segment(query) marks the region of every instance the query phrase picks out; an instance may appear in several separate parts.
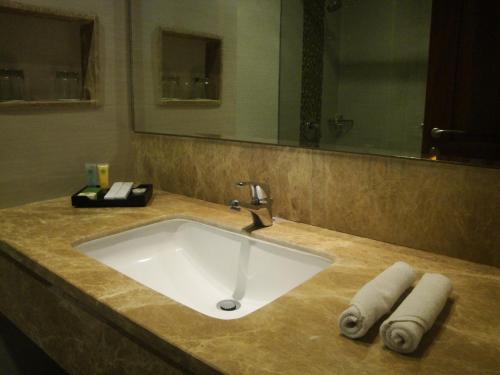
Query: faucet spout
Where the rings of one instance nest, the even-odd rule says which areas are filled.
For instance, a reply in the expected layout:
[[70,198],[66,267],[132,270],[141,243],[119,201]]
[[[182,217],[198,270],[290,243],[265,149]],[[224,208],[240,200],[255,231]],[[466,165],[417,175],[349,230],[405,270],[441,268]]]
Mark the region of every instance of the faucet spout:
[[270,226],[273,224],[272,213],[272,199],[270,196],[270,189],[267,184],[258,182],[249,182],[239,181],[236,185],[241,187],[245,186],[249,186],[250,190],[250,201],[247,203],[236,200],[232,200],[230,203],[230,208],[239,211],[243,209],[249,212],[252,217],[252,224],[242,229],[248,232],[251,232],[258,229]]

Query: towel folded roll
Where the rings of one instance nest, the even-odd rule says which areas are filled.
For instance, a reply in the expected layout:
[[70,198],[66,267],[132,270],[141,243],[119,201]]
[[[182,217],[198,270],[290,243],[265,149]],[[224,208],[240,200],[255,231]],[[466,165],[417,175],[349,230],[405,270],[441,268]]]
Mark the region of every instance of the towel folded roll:
[[411,353],[417,348],[424,334],[431,328],[440,312],[443,308],[452,290],[452,283],[447,277],[440,274],[426,273],[422,278],[414,289],[388,319],[384,321],[380,328],[380,332],[387,347],[395,351],[402,353]]
[[385,314],[389,312],[391,308],[405,290],[409,288],[415,280],[416,276],[414,269],[406,263],[402,262],[398,262],[389,267],[366,284],[355,294],[350,303],[350,306],[339,316],[338,323],[341,332],[346,336],[352,338],[358,338],[364,336],[373,324]]

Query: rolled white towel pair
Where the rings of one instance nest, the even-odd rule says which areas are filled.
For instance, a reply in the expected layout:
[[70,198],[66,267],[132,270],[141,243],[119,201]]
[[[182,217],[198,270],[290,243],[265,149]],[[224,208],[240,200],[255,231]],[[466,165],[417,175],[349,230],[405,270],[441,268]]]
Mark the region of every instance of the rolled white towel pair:
[[[428,331],[444,306],[452,288],[450,280],[441,274],[425,274],[414,289],[388,319],[383,322],[380,331],[386,346],[393,350],[404,353],[410,353],[416,349],[424,333]],[[405,262],[397,262],[362,287],[352,299],[349,307],[339,316],[339,327],[342,333],[351,338],[363,337],[373,324],[389,311],[394,304],[413,283],[416,277],[414,269]]]
[[440,274],[430,273],[426,273],[412,291],[391,315],[390,317],[383,322],[380,328],[380,332],[387,347],[395,351],[403,353],[410,353],[416,350],[423,336],[433,325],[436,319],[443,308],[452,290],[452,285],[450,280],[446,277]]
[[409,288],[415,280],[416,276],[414,269],[406,263],[402,262],[398,262],[385,270],[363,286],[354,296],[351,301],[349,308],[342,313],[339,318],[339,326],[342,333],[351,338],[358,338],[364,336],[374,323],[380,319],[385,314],[389,312],[391,308],[405,290]]

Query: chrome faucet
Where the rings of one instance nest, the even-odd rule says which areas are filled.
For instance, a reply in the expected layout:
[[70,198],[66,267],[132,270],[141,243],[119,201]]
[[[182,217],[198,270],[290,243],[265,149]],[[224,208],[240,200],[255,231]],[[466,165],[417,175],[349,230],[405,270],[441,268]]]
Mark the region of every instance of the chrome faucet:
[[248,232],[251,232],[257,229],[271,226],[273,224],[272,213],[272,199],[270,196],[270,189],[268,184],[259,182],[248,182],[240,181],[235,184],[240,187],[249,186],[250,190],[250,203],[242,203],[238,200],[234,199],[229,204],[231,209],[239,211],[243,208],[251,214],[253,221],[253,223],[242,229]]

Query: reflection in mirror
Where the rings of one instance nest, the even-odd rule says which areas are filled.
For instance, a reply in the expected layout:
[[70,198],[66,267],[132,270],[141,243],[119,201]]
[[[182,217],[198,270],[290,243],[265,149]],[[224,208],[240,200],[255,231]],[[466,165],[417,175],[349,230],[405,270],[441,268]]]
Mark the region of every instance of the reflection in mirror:
[[[424,113],[431,7],[431,0],[384,1],[376,0],[341,0],[311,1],[292,0],[282,2],[280,105],[280,143],[317,147],[340,150],[419,157]],[[287,56],[300,56],[292,61]],[[303,26],[302,32],[296,28],[299,24]]]
[[[238,140],[334,150],[430,159],[494,164],[500,162],[500,98],[499,5],[495,2],[480,2],[472,0],[413,0],[397,1],[375,0],[216,0],[135,0],[130,2],[131,20],[133,98],[135,131]],[[178,35],[198,36],[221,44],[206,42],[195,52],[186,53],[197,41],[161,43],[163,29]],[[207,56],[214,62],[217,79],[209,78]],[[217,85],[217,98],[206,90]],[[172,99],[167,106],[160,105],[168,98]],[[164,66],[176,67],[166,72]],[[212,105],[199,105],[205,101]]]
[[[231,139],[270,143],[278,143],[279,47],[281,1],[277,0],[217,0],[135,0],[130,2],[131,37],[134,119],[135,131]],[[158,92],[162,78],[160,64],[172,66],[186,58],[186,42],[177,47],[170,43],[170,49],[160,50],[161,29],[185,35],[209,36],[213,40],[220,40],[220,64],[221,76],[219,81],[220,91],[217,105],[204,105],[196,101],[185,101],[164,106],[158,104]],[[182,72],[179,76],[179,85],[183,85],[184,97],[189,98],[194,87],[185,89],[186,84],[195,86],[201,69],[193,65],[192,68],[177,66]],[[165,80],[176,81],[177,74],[164,76]]]
[[221,43],[220,39],[203,35],[183,34],[163,29],[160,29],[160,73],[161,85],[159,99],[159,104],[178,104],[182,103],[201,104],[219,104],[219,93],[221,66]]

